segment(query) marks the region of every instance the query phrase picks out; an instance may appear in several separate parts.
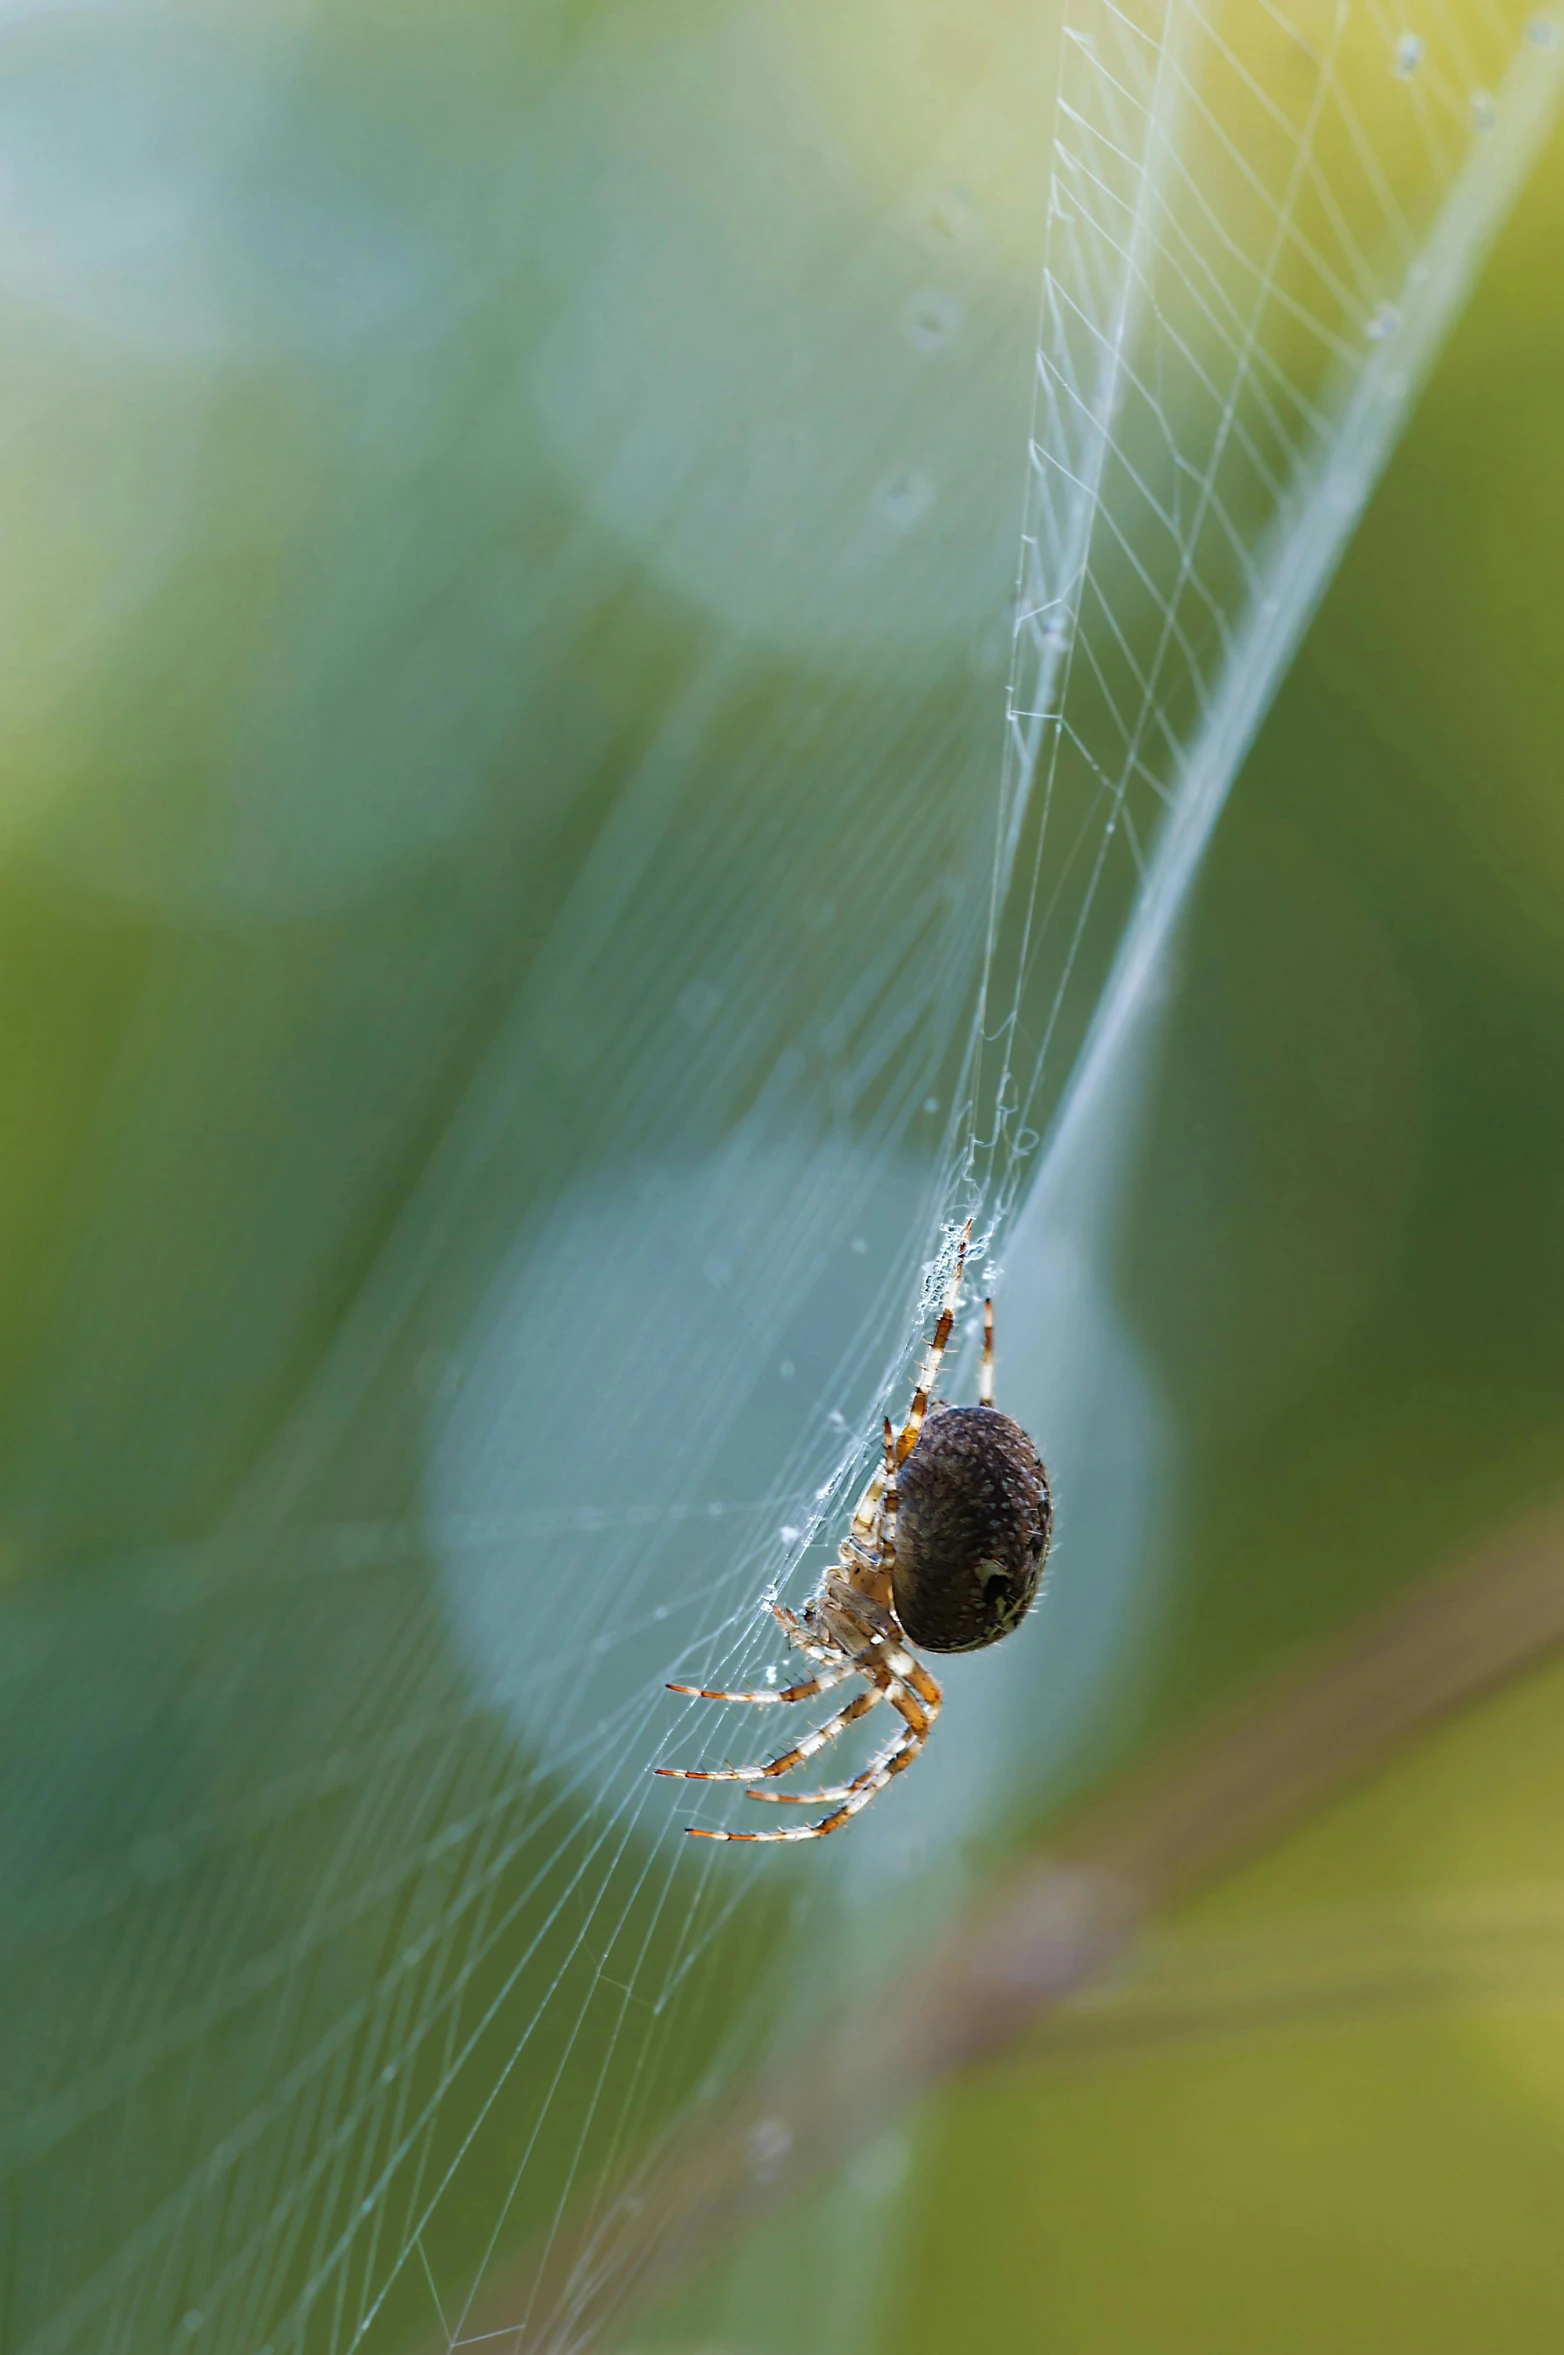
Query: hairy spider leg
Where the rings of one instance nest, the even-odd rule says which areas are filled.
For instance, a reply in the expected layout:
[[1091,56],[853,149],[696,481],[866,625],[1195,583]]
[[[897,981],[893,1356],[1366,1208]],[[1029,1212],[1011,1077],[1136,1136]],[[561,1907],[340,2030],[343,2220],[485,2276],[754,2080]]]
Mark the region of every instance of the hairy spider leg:
[[[920,1753],[927,1735],[909,1730],[895,1745],[851,1783],[840,1788],[845,1795],[831,1813],[814,1824],[765,1832],[745,1832],[689,1827],[691,1836],[723,1841],[771,1844],[816,1839],[840,1829],[865,1807],[885,1784]],[[758,1798],[788,1797],[837,1798],[838,1792],[800,1795],[751,1791],[745,1795]]]
[[994,1325],[992,1299],[984,1299],[984,1340],[978,1402],[981,1406],[992,1408],[994,1401]]
[[[943,1696],[938,1682],[906,1646],[899,1626],[888,1612],[855,1589],[833,1588],[833,1602],[836,1608],[875,1643],[875,1655],[891,1672],[893,1681],[911,1689],[921,1703],[929,1724],[939,1713]],[[892,1701],[905,1717],[908,1713],[891,1695]]]
[[[766,1763],[712,1770],[688,1770],[661,1766],[654,1769],[656,1775],[678,1779],[726,1782],[751,1782],[784,1774],[817,1753],[883,1699],[895,1697],[889,1691],[891,1680],[875,1678],[868,1688],[803,1737],[798,1744]],[[857,1673],[870,1673],[861,1667]]]
[[922,1749],[927,1737],[906,1726],[894,1740],[873,1757],[859,1774],[842,1784],[808,1792],[788,1791],[766,1788],[751,1788],[744,1795],[748,1798],[769,1803],[797,1805],[824,1805],[841,1801],[870,1786],[876,1791],[908,1766]]
[[[845,1800],[870,1786],[876,1791],[911,1762],[924,1745],[938,1706],[931,1712],[914,1703],[910,1712],[903,1704],[912,1700],[879,1651],[862,1660],[861,1673],[872,1677],[905,1718],[904,1729],[853,1777],[838,1785],[806,1792],[751,1788],[745,1796],[769,1802],[802,1805],[827,1805]],[[886,1486],[887,1518],[894,1525],[896,1494],[894,1469]],[[892,1445],[891,1425],[886,1421],[886,1443]]]
[[944,1294],[939,1318],[924,1357],[906,1422],[897,1442],[896,1455],[898,1463],[905,1461],[918,1440],[935,1378],[952,1330],[963,1277],[965,1260],[972,1224],[969,1218],[961,1235],[954,1264]]
[[818,1838],[841,1828],[922,1751],[940,1707],[940,1688],[902,1644],[886,1639],[896,1631],[891,1617],[868,1599],[853,1592],[850,1602],[838,1587],[832,1602],[870,1638],[869,1650],[854,1659],[859,1672],[874,1681],[875,1691],[862,1697],[869,1706],[883,1696],[905,1720],[906,1731],[850,1782],[821,1793],[797,1794],[752,1790],[745,1795],[765,1799],[837,1802],[831,1814],[812,1825],[758,1834],[687,1826],[690,1836],[729,1841],[772,1843]]
[[[805,1701],[834,1688],[856,1672],[854,1662],[850,1661],[829,1668],[822,1673],[788,1688],[734,1691],[710,1688],[696,1688],[680,1683],[669,1683],[666,1689],[685,1696],[756,1705],[781,1705]],[[810,1646],[811,1653],[820,1658],[835,1658],[819,1647]]]
[[896,1533],[899,1510],[896,1446],[892,1425],[888,1416],[883,1418],[883,1438],[884,1454],[882,1495],[880,1505],[880,1567],[886,1578],[891,1579],[896,1557]]
[[878,1558],[878,1531],[885,1476],[883,1461],[875,1470],[859,1499],[848,1533],[839,1550],[841,1560],[850,1566],[874,1567]]
[[[952,1329],[972,1223],[969,1218],[959,1240],[956,1258],[942,1301],[940,1317],[923,1359],[908,1415],[896,1447],[896,1462],[904,1461],[917,1440],[927,1408],[928,1397]],[[856,1506],[848,1535],[841,1546],[841,1560],[850,1567],[877,1568],[880,1509],[887,1472],[883,1462],[870,1478]]]

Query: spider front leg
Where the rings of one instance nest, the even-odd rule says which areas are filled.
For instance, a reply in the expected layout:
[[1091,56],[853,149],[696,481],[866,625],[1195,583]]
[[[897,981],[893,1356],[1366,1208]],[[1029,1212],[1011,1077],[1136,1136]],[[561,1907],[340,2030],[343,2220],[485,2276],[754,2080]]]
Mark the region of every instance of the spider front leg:
[[973,1224],[969,1217],[961,1235],[954,1264],[942,1300],[940,1314],[921,1366],[907,1418],[896,1444],[896,1462],[904,1462],[914,1447],[920,1434],[934,1382],[953,1328],[963,1277],[966,1254]]
[[[932,1388],[954,1325],[972,1224],[968,1219],[959,1240],[955,1262],[945,1288],[939,1318],[921,1364],[907,1419],[896,1442],[895,1460],[899,1465],[910,1453],[920,1434]],[[861,1568],[872,1570],[877,1563],[881,1508],[887,1469],[882,1467],[872,1476],[857,1505],[843,1551]]]

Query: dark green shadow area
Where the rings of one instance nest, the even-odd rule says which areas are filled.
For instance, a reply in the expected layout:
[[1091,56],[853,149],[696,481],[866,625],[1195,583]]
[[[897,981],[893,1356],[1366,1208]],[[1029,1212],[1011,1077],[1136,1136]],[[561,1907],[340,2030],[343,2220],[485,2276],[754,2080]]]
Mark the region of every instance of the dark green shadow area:
[[[881,2346],[931,2348],[961,2340],[1084,2355],[1128,2345],[1184,2350],[1432,2349],[1444,2355],[1484,2344],[1540,2355],[1564,2330],[1564,2253],[1553,2225],[1564,2190],[1564,2015],[1557,1994],[1564,1911],[1556,1832],[1564,1797],[1564,1672],[1553,1666],[1448,1727],[1153,1934],[1139,1969],[1186,1948],[1208,1998],[1197,2017],[1171,2011],[1108,2058],[1072,2053],[1068,2020],[933,2107],[918,2131],[916,2173],[899,2231]],[[1134,1996],[1135,1964],[1118,1999]]]

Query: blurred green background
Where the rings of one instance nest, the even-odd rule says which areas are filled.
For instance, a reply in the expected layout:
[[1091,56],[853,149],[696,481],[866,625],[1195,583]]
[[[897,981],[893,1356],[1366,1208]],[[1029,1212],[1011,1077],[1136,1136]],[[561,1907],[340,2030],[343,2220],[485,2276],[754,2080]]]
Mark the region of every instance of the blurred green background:
[[[0,2057],[4,2058],[3,2344],[47,2355],[441,2346],[458,2333],[462,2285],[545,2235],[583,2182],[858,1992],[1086,1781],[1161,1745],[1393,1591],[1481,1542],[1564,1469],[1564,144],[1524,194],[1259,739],[1181,936],[1166,1028],[1110,1276],[1121,1358],[1166,1421],[1171,1475],[1135,1457],[1076,1473],[1073,1552],[1102,1572],[1104,1637],[1060,1614],[1050,1663],[956,1681],[944,1757],[814,1875],[715,1877],[650,1813],[675,1663],[761,1658],[753,1599],[784,1564],[895,1354],[939,1184],[989,853],[1049,151],[1046,32],[1032,8],[36,10],[2,27],[1,119],[22,165],[7,197],[9,542],[0,801]],[[778,2349],[1544,2349],[1564,2333],[1558,1678],[1545,1670],[1160,1926],[1146,1966],[1217,1990],[1183,2034],[1085,2059],[1041,2038],[860,2152],[839,2179],[616,2341],[706,2355]],[[1115,1477],[1154,1519],[1113,1587],[1082,1500]],[[1330,2019],[1328,1963],[1394,1944],[1400,1974]],[[1008,1341],[1015,1376],[1047,1345],[1072,1379],[1091,1334]],[[1056,1754],[1022,1751],[1021,1721],[1081,1712]],[[1243,1976],[1300,1978],[1257,2025]]]

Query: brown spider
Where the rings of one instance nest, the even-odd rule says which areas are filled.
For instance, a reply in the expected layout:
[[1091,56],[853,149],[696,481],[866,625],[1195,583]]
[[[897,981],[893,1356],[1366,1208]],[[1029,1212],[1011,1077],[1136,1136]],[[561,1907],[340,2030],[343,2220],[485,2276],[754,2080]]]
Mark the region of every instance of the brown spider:
[[688,1827],[693,1836],[730,1841],[801,1841],[829,1834],[844,1825],[921,1752],[941,1705],[941,1688],[908,1647],[951,1653],[982,1648],[1012,1631],[1026,1614],[1038,1589],[1051,1535],[1052,1505],[1045,1469],[1031,1442],[1015,1421],[993,1408],[993,1305],[986,1301],[979,1405],[930,1404],[932,1385],[953,1327],[972,1223],[967,1221],[902,1431],[883,1420],[884,1456],[860,1499],[838,1556],[800,1617],[778,1604],[771,1608],[791,1644],[822,1665],[820,1673],[786,1689],[734,1692],[672,1684],[670,1691],[701,1698],[768,1706],[805,1702],[857,1676],[868,1687],[769,1763],[709,1770],[655,1768],[662,1775],[700,1781],[768,1784],[806,1761],[884,1699],[902,1717],[903,1728],[857,1776],[837,1786],[806,1793],[751,1787],[751,1800],[832,1807],[820,1821],[792,1830],[737,1832]]

